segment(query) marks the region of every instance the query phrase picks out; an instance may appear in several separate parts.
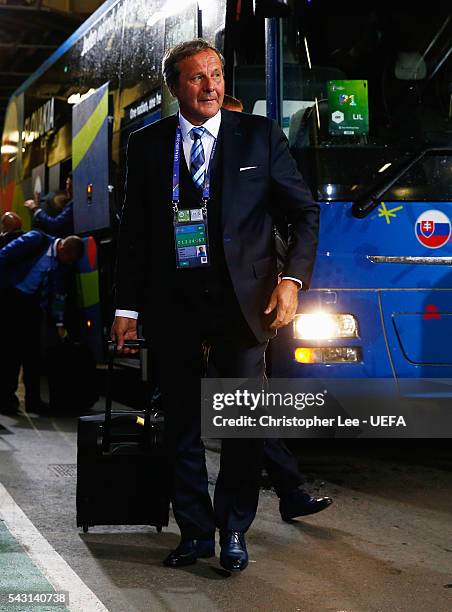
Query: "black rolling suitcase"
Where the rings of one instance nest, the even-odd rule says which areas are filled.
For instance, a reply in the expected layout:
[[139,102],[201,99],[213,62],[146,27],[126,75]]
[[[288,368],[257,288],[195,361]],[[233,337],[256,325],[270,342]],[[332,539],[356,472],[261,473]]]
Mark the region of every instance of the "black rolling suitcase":
[[[77,524],[86,533],[91,525],[154,525],[160,532],[162,527],[168,525],[169,511],[167,462],[165,458],[163,444],[163,420],[152,414],[149,406],[143,411],[111,412],[111,386],[115,345],[110,342],[106,397],[106,414],[80,417],[78,424],[77,485],[76,503],[77,507]],[[146,350],[143,341],[131,342],[126,345],[139,347],[142,352]]]

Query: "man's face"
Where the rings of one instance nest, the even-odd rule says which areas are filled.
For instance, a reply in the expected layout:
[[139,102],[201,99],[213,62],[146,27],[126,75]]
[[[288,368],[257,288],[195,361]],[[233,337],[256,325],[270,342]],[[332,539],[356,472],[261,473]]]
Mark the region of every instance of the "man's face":
[[171,89],[172,93],[178,100],[181,113],[189,122],[195,125],[200,125],[216,114],[222,105],[224,94],[224,83],[221,62],[218,56],[213,50],[207,49],[195,55],[185,58],[179,62],[180,75],[177,82]]

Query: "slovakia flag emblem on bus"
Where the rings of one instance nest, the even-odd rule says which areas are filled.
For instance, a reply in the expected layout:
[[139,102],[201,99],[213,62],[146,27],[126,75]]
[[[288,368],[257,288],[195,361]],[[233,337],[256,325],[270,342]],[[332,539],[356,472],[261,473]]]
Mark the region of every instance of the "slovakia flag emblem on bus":
[[444,246],[449,240],[451,233],[451,224],[449,218],[442,212],[438,210],[428,210],[421,214],[417,219],[415,228],[416,236],[420,243],[425,247],[435,249]]

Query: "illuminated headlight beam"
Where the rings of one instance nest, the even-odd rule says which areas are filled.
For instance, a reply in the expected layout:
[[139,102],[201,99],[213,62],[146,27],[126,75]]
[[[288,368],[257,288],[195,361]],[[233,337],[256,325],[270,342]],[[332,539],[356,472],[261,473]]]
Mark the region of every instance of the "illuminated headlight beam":
[[351,314],[339,314],[323,312],[315,312],[313,313],[304,313],[295,316],[293,324],[294,338],[305,340],[326,340],[340,338],[353,338],[358,337],[358,326],[356,318]]

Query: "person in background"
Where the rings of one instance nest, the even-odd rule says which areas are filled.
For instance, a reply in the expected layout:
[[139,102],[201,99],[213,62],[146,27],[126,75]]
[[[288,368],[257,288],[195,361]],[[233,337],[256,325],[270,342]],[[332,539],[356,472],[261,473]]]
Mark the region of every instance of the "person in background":
[[[279,508],[282,519],[288,521],[297,517],[316,513],[326,508],[333,503],[333,499],[329,497],[313,497],[303,489],[304,476],[299,472],[297,460],[281,439],[273,438],[267,438],[264,444],[264,467],[279,498]],[[243,112],[243,105],[240,100],[230,95],[225,94],[222,107],[228,110],[239,112]],[[286,236],[287,231],[281,233]]]
[[47,213],[37,204],[35,200],[31,199],[25,201],[24,205],[33,215],[32,223],[34,228],[39,229],[48,234],[58,237],[63,237],[68,236],[73,233],[74,229],[73,214],[72,185],[72,172],[67,176],[65,188],[66,203],[60,213],[53,217]]
[[5,348],[5,357],[0,389],[0,412],[10,414],[17,411],[18,405],[16,393],[20,366],[23,365],[25,393],[25,407],[28,412],[45,413],[48,407],[40,398],[40,342],[41,310],[49,308],[59,318],[55,322],[57,326],[63,325],[61,303],[64,299],[65,283],[65,275],[69,267],[83,256],[84,248],[83,241],[77,236],[70,236],[64,239],[54,238],[36,230],[32,230],[15,239],[0,250],[0,320],[4,323],[2,343]]
[[239,99],[232,96],[233,95],[225,94],[222,107],[228,110],[236,112],[243,112],[244,109],[243,104]]
[[0,222],[0,249],[23,234],[22,225],[22,221],[19,215],[13,212],[7,212],[2,215]]
[[[19,237],[24,233],[22,229],[22,220],[19,215],[13,212],[5,212],[0,219],[0,249]],[[18,410],[20,402],[16,394],[15,395],[16,387],[13,392],[6,392],[5,396],[0,402],[0,412],[14,413]],[[0,290],[0,299],[4,299],[4,296]],[[15,379],[18,379],[20,364]],[[9,352],[9,347],[6,348],[5,355]]]

